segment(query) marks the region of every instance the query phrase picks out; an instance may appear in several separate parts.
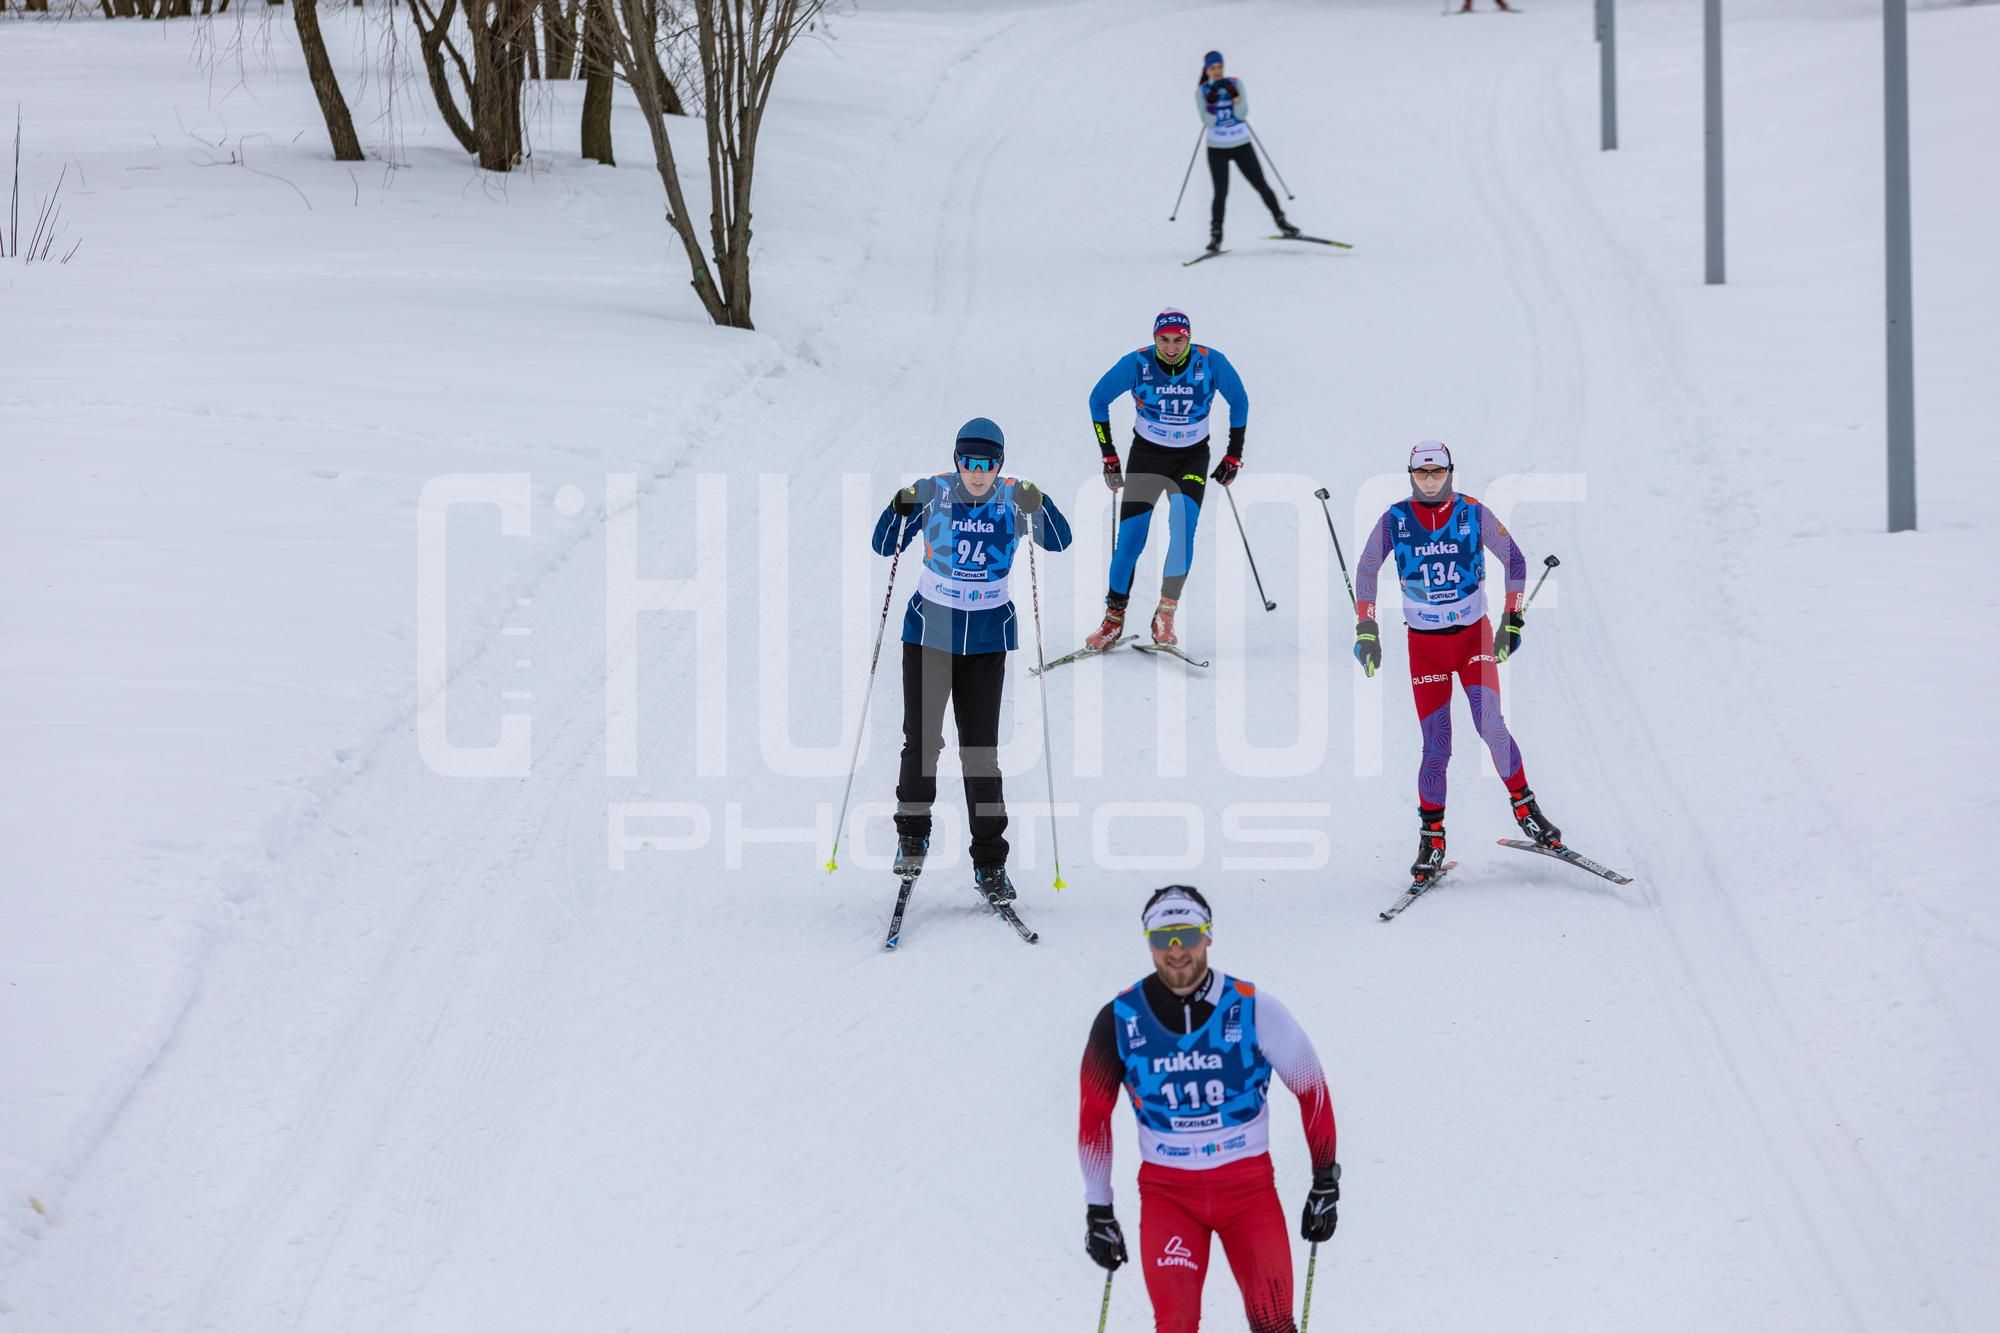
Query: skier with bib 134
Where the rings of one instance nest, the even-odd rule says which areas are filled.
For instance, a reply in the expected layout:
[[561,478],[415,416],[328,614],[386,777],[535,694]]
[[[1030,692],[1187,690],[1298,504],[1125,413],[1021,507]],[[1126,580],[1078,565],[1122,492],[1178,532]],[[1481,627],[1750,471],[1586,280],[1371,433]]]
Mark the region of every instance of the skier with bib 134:
[[[1371,676],[1381,663],[1380,629],[1375,618],[1378,570],[1392,559],[1407,624],[1411,682],[1422,735],[1422,760],[1418,779],[1420,843],[1411,871],[1414,888],[1429,884],[1445,867],[1446,772],[1452,751],[1451,707],[1454,675],[1463,686],[1474,722],[1509,792],[1514,815],[1526,837],[1543,848],[1562,848],[1560,830],[1546,820],[1528,783],[1520,751],[1502,715],[1498,665],[1519,650],[1524,622],[1525,556],[1499,519],[1476,498],[1454,492],[1451,451],[1439,441],[1424,441],[1412,449],[1408,466],[1413,494],[1388,508],[1363,546],[1356,563],[1357,633],[1354,654]],[[1498,638],[1488,618],[1483,554],[1487,550],[1506,563],[1505,596]]]
[[1252,1333],[1293,1333],[1291,1248],[1269,1154],[1269,1083],[1274,1072],[1298,1099],[1314,1175],[1299,1226],[1303,1239],[1318,1244],[1334,1235],[1340,1190],[1334,1115],[1320,1062],[1307,1036],[1283,1004],[1250,983],[1209,968],[1210,907],[1198,890],[1176,884],[1155,892],[1141,914],[1155,970],[1105,1004],[1093,1023],[1081,1066],[1079,1153],[1086,1189],[1086,1247],[1093,1261],[1113,1271],[1130,1257],[1112,1205],[1112,1111],[1124,1092],[1138,1119],[1141,1266],[1154,1311],[1156,1333],[1197,1333],[1213,1237],[1219,1235],[1241,1293]]
[[[1115,493],[1122,491],[1103,622],[1085,641],[1087,649],[1102,653],[1120,643],[1139,556],[1145,547],[1154,507],[1163,494],[1169,497],[1169,546],[1151,635],[1155,643],[1172,649],[1179,644],[1175,624],[1177,605],[1192,564],[1195,534],[1207,479],[1228,487],[1241,469],[1249,400],[1239,375],[1220,349],[1190,344],[1191,328],[1187,314],[1168,308],[1154,319],[1153,345],[1124,355],[1101,377],[1090,394],[1089,407],[1106,485]],[[1116,397],[1129,393],[1137,406],[1130,452],[1123,466],[1111,434],[1110,409]],[[1210,474],[1210,410],[1217,392],[1229,403],[1230,421],[1225,455]]]
[[1242,80],[1226,76],[1223,55],[1218,51],[1208,51],[1204,57],[1204,69],[1196,91],[1196,107],[1206,127],[1206,154],[1213,187],[1209,253],[1221,251],[1230,166],[1234,164],[1265,203],[1282,235],[1288,238],[1300,236],[1300,231],[1287,220],[1275,194],[1265,179],[1248,122],[1248,104]]
[[876,523],[871,544],[879,555],[892,555],[923,539],[920,582],[903,619],[903,741],[898,786],[896,875],[912,878],[920,871],[928,848],[946,703],[953,706],[959,739],[976,887],[995,907],[1011,902],[1016,895],[1005,866],[1007,821],[997,746],[1007,653],[1019,645],[1009,584],[1019,542],[1026,536],[1050,552],[1068,548],[1072,533],[1065,517],[1032,483],[1000,476],[1005,441],[999,425],[981,416],[962,425],[955,442],[956,471],[920,479],[896,493]]

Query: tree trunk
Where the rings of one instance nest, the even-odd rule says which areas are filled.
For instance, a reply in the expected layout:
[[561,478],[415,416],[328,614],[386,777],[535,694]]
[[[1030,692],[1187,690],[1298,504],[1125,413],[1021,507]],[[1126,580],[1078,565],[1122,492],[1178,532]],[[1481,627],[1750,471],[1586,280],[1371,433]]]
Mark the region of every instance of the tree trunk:
[[544,70],[546,78],[565,80],[575,77],[578,40],[577,33],[577,7],[574,0],[565,8],[564,0],[539,0],[544,38]]
[[478,153],[478,142],[471,126],[459,109],[449,83],[444,61],[444,49],[448,48],[470,95],[472,78],[456,48],[449,43],[449,28],[456,11],[456,0],[446,0],[442,11],[431,24],[427,24],[416,0],[407,0],[407,6],[420,37],[420,51],[434,100],[449,130],[467,153]]
[[351,118],[328,55],[317,17],[317,0],[294,0],[292,8],[314,91],[327,126],[336,161],[359,161],[364,159]]
[[534,14],[529,0],[487,0],[469,11],[474,48],[473,125],[480,165],[487,170],[507,172],[521,157],[521,107],[526,54],[519,38]]
[[608,11],[609,0],[588,0],[583,26],[583,67],[586,86],[581,119],[581,151],[584,158],[614,166],[611,118],[613,99],[613,77],[612,50],[605,24],[614,21]]

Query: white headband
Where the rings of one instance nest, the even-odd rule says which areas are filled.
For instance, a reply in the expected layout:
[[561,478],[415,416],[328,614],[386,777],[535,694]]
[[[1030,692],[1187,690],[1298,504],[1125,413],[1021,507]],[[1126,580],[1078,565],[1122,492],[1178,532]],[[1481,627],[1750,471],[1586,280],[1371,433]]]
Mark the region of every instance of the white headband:
[[1212,922],[1212,913],[1184,891],[1170,891],[1142,913],[1142,924],[1147,931],[1188,925],[1207,926]]

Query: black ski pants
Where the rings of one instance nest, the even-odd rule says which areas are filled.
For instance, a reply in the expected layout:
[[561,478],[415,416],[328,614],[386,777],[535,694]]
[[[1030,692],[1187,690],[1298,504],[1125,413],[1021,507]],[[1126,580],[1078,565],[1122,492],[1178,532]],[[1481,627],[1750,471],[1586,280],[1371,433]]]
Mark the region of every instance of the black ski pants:
[[1229,169],[1232,162],[1240,169],[1252,188],[1256,190],[1276,222],[1284,218],[1278,199],[1266,180],[1253,145],[1246,143],[1229,148],[1207,147],[1207,159],[1213,185],[1213,197],[1211,211],[1211,229],[1218,232],[1223,225],[1230,180]]
[[904,732],[895,820],[898,836],[930,837],[931,809],[937,795],[937,767],[943,744],[943,721],[947,700],[952,705],[957,728],[969,820],[971,858],[975,867],[1004,865],[1009,849],[1004,834],[1007,824],[997,746],[1007,653],[1003,652],[960,655],[907,643],[903,645]]

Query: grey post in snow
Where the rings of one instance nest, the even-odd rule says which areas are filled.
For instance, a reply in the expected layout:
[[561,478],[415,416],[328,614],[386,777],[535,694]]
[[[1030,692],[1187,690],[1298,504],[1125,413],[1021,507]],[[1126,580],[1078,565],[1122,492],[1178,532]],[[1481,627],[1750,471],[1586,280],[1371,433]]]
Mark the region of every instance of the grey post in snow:
[[1706,284],[1713,285],[1725,284],[1725,189],[1722,70],[1721,0],[1705,0],[1704,29],[1704,117],[1706,240]]
[[1615,24],[1615,0],[1597,0],[1600,71],[1601,149],[1608,151],[1617,149],[1617,106]]
[[1887,312],[1887,485],[1888,531],[1895,532],[1917,528],[1915,470],[1907,31],[1907,0],[1884,0],[1885,129],[1885,253]]

